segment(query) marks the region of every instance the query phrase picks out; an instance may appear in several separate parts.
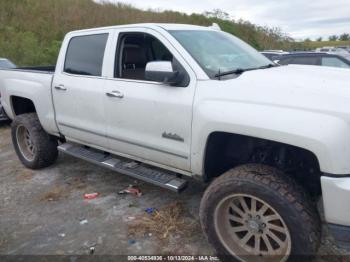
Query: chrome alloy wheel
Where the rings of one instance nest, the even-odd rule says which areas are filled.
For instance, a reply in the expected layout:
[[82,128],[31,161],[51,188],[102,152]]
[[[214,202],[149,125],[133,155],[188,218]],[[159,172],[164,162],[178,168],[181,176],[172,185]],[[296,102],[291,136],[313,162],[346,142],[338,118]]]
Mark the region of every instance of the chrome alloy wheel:
[[28,161],[33,161],[35,157],[36,149],[36,148],[33,142],[31,135],[29,131],[25,126],[21,125],[20,124],[17,128],[16,132],[16,136],[18,147],[23,157]]
[[238,259],[245,261],[261,261],[262,258],[267,261],[286,261],[291,251],[291,239],[289,231],[282,217],[266,202],[254,196],[243,194],[234,194],[223,199],[218,205],[215,210],[214,218],[215,228],[219,238],[222,243],[229,252]]

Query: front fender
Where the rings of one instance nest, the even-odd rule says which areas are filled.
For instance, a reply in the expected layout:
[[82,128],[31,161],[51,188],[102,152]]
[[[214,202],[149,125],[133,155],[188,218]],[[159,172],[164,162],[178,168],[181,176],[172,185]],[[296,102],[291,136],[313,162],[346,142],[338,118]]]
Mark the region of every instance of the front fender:
[[206,145],[210,134],[214,132],[224,132],[243,135],[280,142],[309,150],[315,154],[319,162],[320,166],[322,172],[333,174],[350,174],[350,127],[348,123],[339,117],[318,112],[306,111],[301,109],[280,107],[276,106],[242,102],[222,101],[207,101],[201,103],[195,107],[193,123],[192,162],[192,171],[196,174],[203,174]]

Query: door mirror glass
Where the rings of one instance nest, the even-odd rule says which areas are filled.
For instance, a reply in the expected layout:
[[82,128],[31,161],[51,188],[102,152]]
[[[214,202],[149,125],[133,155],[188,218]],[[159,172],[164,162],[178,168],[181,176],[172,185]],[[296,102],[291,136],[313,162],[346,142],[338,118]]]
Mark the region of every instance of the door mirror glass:
[[148,62],[146,66],[145,72],[145,76],[146,80],[165,83],[175,85],[181,82],[181,77],[179,72],[178,71],[174,71],[172,64],[170,61],[154,61],[152,62]]

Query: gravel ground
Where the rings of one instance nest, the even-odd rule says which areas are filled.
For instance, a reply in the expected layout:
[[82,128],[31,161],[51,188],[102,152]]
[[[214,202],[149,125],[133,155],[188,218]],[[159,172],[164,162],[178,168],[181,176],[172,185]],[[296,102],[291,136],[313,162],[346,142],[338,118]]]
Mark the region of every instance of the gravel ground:
[[[183,255],[214,255],[213,249],[208,244],[201,231],[198,218],[198,210],[201,196],[205,188],[200,183],[192,182],[182,194],[176,194],[146,183],[135,181],[125,176],[114,173],[65,155],[60,155],[58,161],[51,167],[37,171],[25,169],[18,160],[11,144],[10,129],[7,125],[2,125],[0,129],[0,255],[83,255],[90,254],[93,247],[95,255],[166,255],[170,254]],[[160,237],[154,232],[145,232],[141,227],[138,235],[137,228],[137,221],[146,215],[145,209],[153,207],[159,209],[177,203],[183,207],[177,219],[179,229]],[[330,261],[350,261],[350,254],[337,248],[324,225],[322,241],[317,260]],[[136,185],[142,190],[143,195],[139,197],[131,195],[119,195],[118,192],[131,184]],[[83,194],[92,192],[100,192],[99,196],[93,200],[84,200]],[[130,231],[131,224],[133,229],[132,235]],[[182,225],[186,232],[181,231]]]

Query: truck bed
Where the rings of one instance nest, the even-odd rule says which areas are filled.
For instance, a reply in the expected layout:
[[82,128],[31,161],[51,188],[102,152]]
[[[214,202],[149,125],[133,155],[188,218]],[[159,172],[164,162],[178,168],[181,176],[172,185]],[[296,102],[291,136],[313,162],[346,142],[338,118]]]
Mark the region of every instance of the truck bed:
[[13,120],[15,113],[11,105],[12,97],[24,98],[32,101],[36,108],[35,108],[44,129],[51,133],[57,133],[57,127],[54,120],[54,110],[52,102],[52,93],[51,86],[54,75],[54,66],[42,66],[38,67],[24,67],[12,69],[0,69],[0,81],[1,103],[9,117]]
[[53,74],[55,71],[55,66],[48,65],[46,66],[35,66],[23,67],[19,67],[11,69],[0,69],[0,70],[9,71],[22,71],[36,73],[46,73]]

